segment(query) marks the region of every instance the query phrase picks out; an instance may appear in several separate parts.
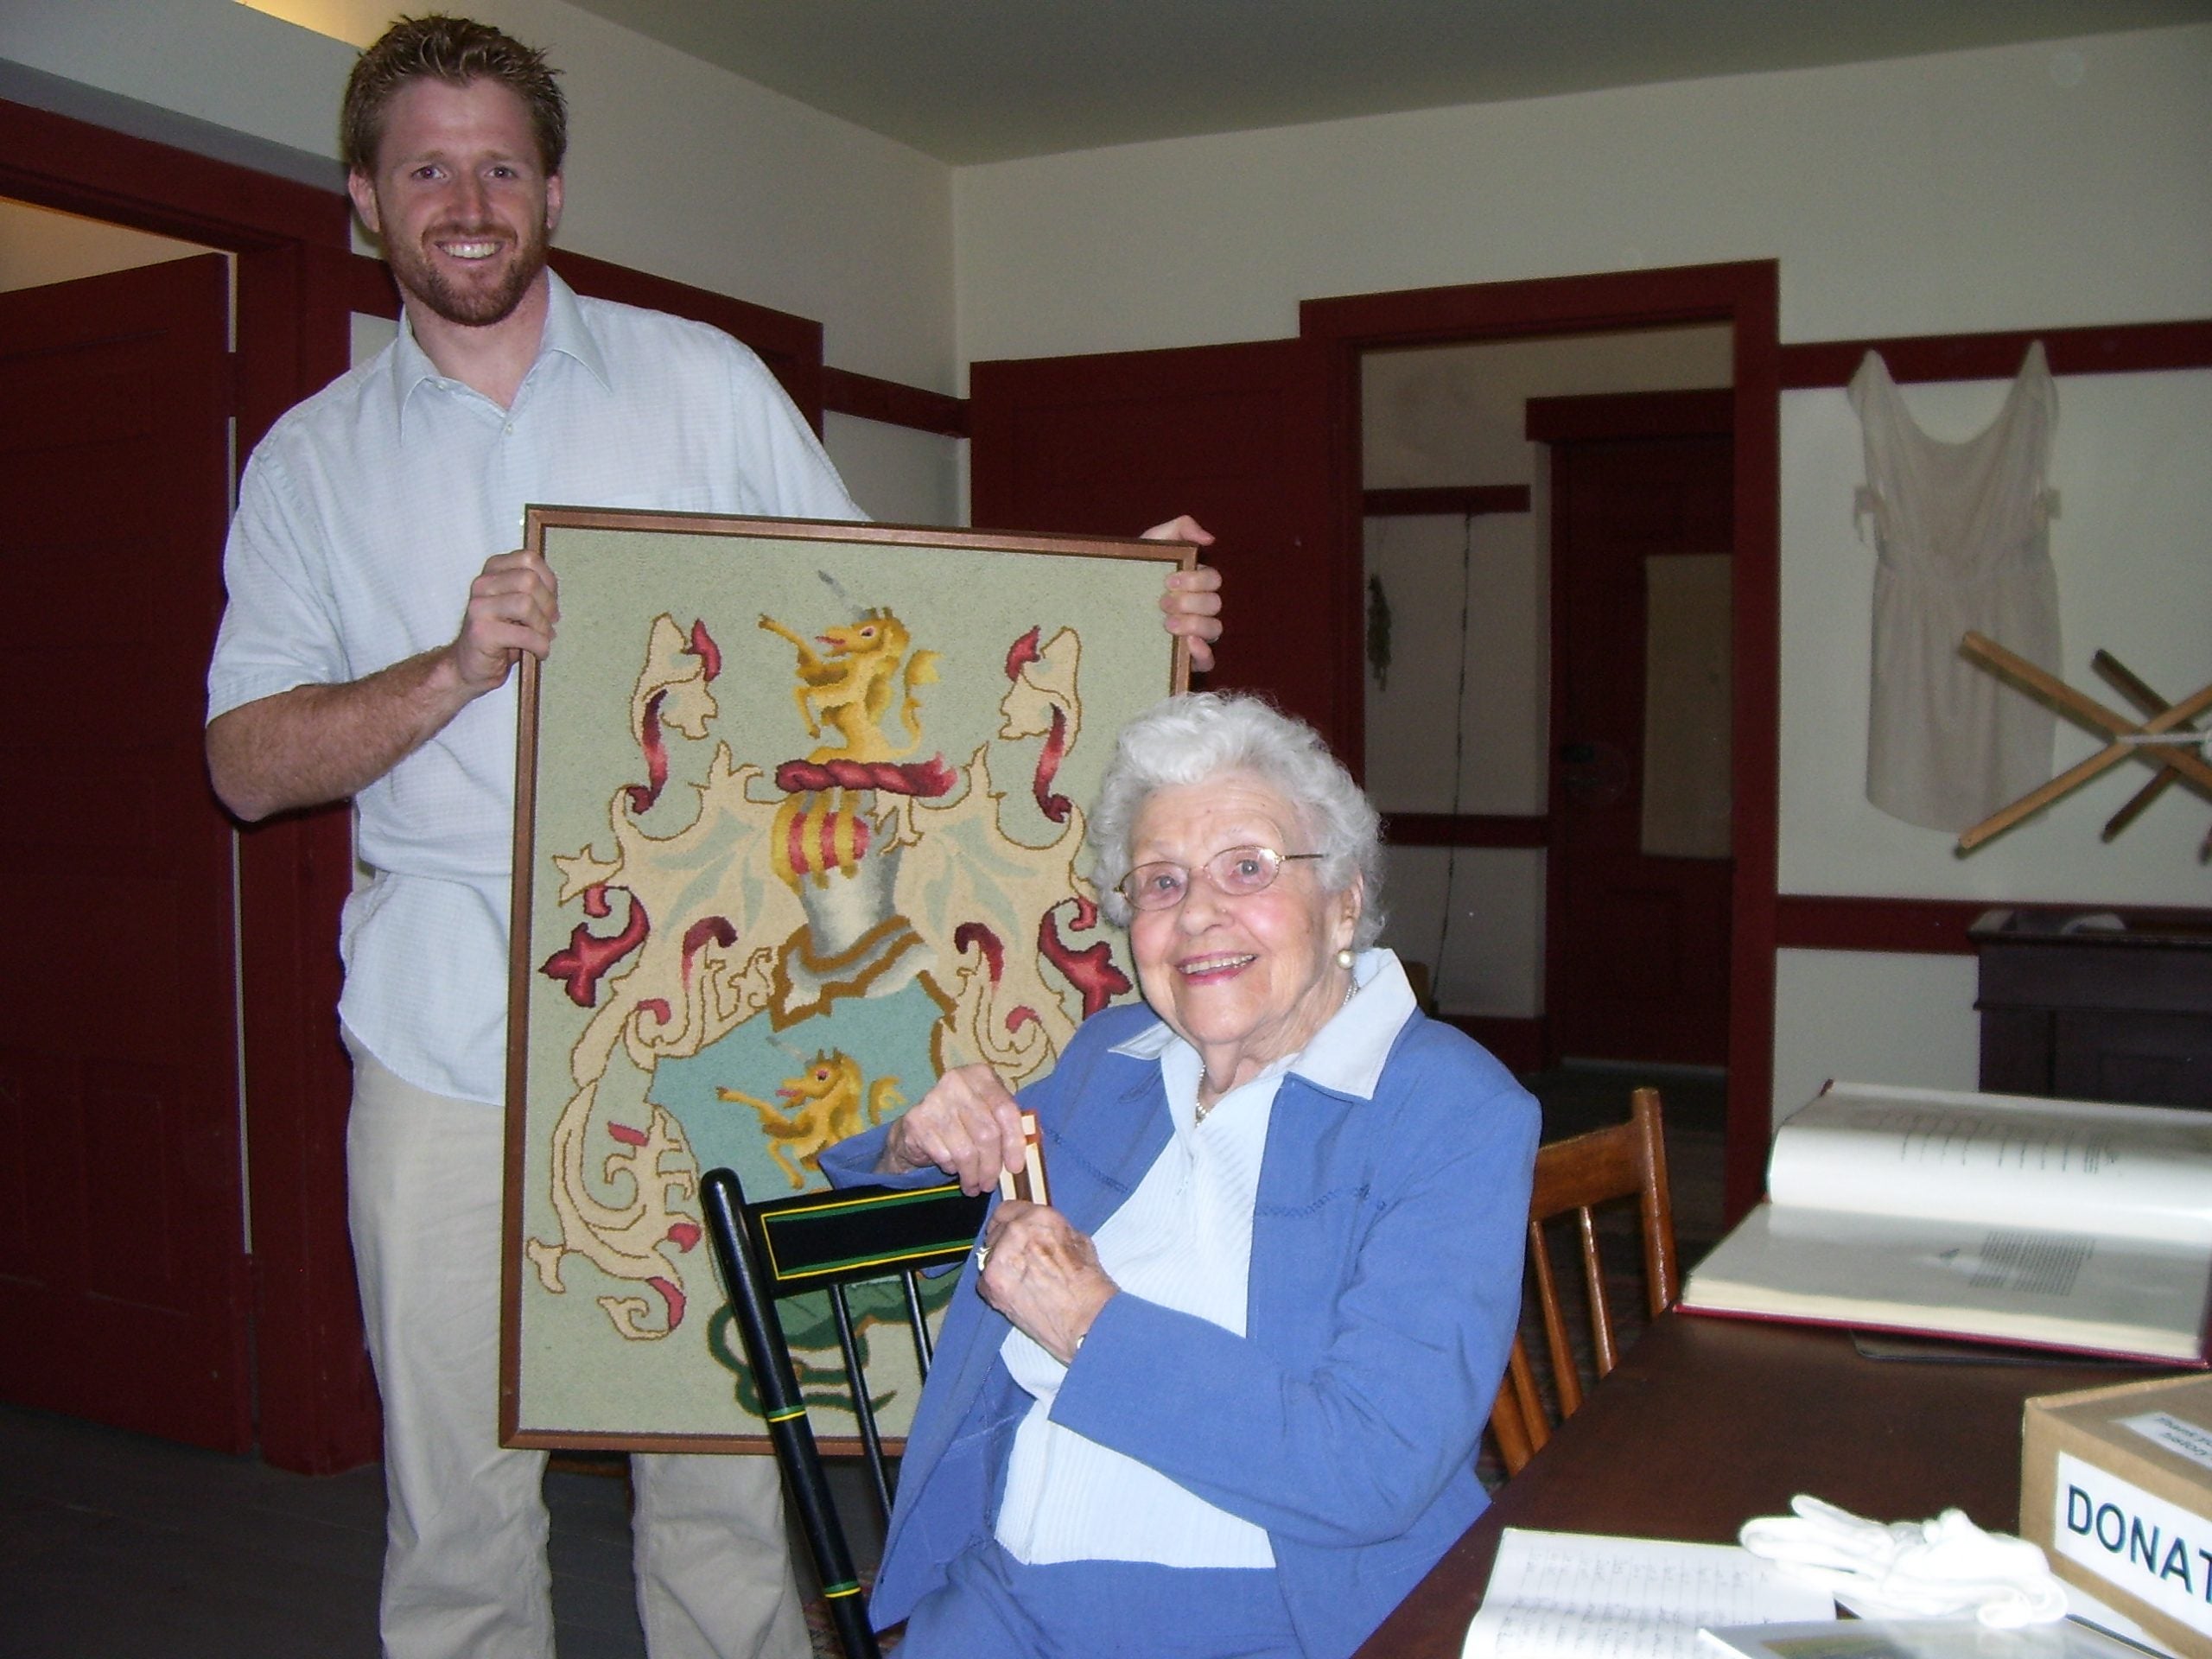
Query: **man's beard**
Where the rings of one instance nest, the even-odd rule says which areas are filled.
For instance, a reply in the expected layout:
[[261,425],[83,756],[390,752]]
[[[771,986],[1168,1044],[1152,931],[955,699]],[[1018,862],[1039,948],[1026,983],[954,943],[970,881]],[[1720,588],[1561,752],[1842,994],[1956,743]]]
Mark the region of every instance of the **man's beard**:
[[[501,321],[514,312],[546,265],[549,238],[542,219],[514,248],[503,278],[492,289],[459,288],[422,245],[387,246],[386,257],[402,289],[448,322],[470,327],[486,327]],[[470,239],[469,233],[442,226],[423,241]],[[496,231],[493,239],[505,239]]]

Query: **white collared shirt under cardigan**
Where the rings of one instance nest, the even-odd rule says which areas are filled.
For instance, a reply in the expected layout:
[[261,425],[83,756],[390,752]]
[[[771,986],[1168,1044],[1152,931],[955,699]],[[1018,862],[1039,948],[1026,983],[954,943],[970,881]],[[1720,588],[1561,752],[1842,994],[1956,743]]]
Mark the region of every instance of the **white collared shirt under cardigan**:
[[[1261,1535],[1308,1652],[1350,1653],[1485,1507],[1472,1464],[1517,1317],[1522,1240],[1538,1116],[1535,1103],[1496,1060],[1462,1033],[1420,1015],[1393,957],[1364,956],[1355,970],[1365,988],[1275,1079],[1252,1199],[1242,1331],[1127,1288],[1107,1304],[1046,1407],[1051,1426],[1162,1475],[1182,1494]],[[1018,1432],[1035,1402],[1001,1359],[1012,1326],[975,1294],[971,1263],[950,1309],[912,1433],[873,1611],[879,1625],[895,1622],[943,1580],[944,1561],[1002,1533]],[[1072,1224],[1102,1241],[1189,1122],[1192,1078],[1197,1058],[1147,1007],[1112,1008],[1086,1022],[1049,1077],[1020,1096],[1039,1116],[1054,1201]],[[1092,1484],[1101,1518],[1082,1522],[1022,1499],[1020,1526],[1069,1537],[1123,1531],[1115,1510],[1131,1495],[1109,1478]],[[872,1180],[884,1130],[876,1130],[825,1153],[823,1167],[842,1185]]]

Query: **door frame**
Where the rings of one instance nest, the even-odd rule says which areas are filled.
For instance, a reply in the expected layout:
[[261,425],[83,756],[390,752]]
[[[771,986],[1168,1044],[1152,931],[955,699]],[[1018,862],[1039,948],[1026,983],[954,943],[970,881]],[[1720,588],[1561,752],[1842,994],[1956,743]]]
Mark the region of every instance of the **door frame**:
[[[1771,1128],[1779,784],[1779,262],[1763,260],[1468,285],[1306,301],[1300,305],[1300,334],[1328,347],[1332,424],[1347,435],[1332,457],[1341,564],[1330,598],[1356,614],[1360,606],[1360,359],[1368,350],[1570,334],[1610,333],[1682,323],[1725,322],[1732,327],[1735,441],[1732,721],[1734,871],[1730,964],[1726,1205],[1731,1221],[1750,1207],[1760,1192]],[[1353,689],[1355,709],[1364,696],[1357,658],[1338,665]]]
[[[351,880],[350,825],[342,807],[286,817],[238,839],[237,888],[248,1211],[251,1219],[252,1374],[261,1455],[272,1465],[307,1473],[333,1472],[373,1459],[378,1452],[378,1413],[362,1342],[344,1213],[343,1145],[351,1082],[332,1019],[340,977],[335,947],[337,913]],[[350,211],[343,194],[200,156],[29,105],[0,99],[0,195],[230,251],[236,256],[233,391],[237,456],[242,458],[284,410],[346,368]]]

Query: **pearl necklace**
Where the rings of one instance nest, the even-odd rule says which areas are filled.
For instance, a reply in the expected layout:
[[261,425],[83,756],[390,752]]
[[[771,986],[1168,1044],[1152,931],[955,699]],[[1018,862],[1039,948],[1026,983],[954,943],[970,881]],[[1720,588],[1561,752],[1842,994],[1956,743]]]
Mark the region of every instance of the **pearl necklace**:
[[[1218,1088],[1211,1083],[1210,1073],[1202,1062],[1200,1097],[1196,1103],[1193,1120],[1194,1124],[1202,1123],[1228,1090]],[[1353,980],[1348,985],[1344,1001],[1339,1007],[1348,1007],[1359,988],[1357,981]],[[1215,1098],[1210,1101],[1202,1097],[1206,1094],[1213,1094]]]

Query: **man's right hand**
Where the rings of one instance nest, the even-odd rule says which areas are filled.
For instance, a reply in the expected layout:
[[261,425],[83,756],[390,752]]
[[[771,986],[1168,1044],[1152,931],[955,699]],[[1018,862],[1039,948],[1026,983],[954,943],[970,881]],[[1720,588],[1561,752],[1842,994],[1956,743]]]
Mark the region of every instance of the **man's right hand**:
[[524,651],[543,658],[550,650],[558,616],[557,583],[540,556],[518,550],[493,556],[474,581],[459,631],[452,641],[350,683],[301,685],[231,710],[211,721],[205,734],[211,779],[220,798],[239,817],[250,822],[287,810],[346,799],[377,780],[435,735],[471,702],[503,684]]
[[541,556],[524,549],[492,556],[472,584],[461,628],[450,648],[452,664],[462,684],[476,696],[501,684],[525,650],[543,659],[550,651],[558,619],[557,582]]

